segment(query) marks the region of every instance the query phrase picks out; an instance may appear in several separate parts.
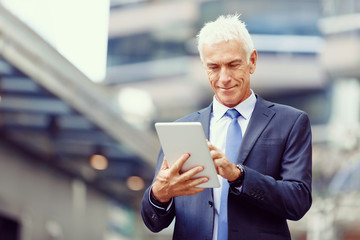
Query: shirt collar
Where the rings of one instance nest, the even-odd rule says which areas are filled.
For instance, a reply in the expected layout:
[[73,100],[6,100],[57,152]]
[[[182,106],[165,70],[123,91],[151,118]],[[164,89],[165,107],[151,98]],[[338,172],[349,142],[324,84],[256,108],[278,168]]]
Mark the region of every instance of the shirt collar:
[[[247,120],[250,119],[250,118],[255,107],[256,101],[256,97],[253,91],[251,89],[251,95],[246,99],[242,102],[240,103],[236,106],[233,108],[235,109],[240,113],[243,118]],[[213,110],[212,108],[213,116],[213,120],[217,121],[221,119],[229,108],[223,105],[216,99],[215,95],[214,94],[213,101]]]

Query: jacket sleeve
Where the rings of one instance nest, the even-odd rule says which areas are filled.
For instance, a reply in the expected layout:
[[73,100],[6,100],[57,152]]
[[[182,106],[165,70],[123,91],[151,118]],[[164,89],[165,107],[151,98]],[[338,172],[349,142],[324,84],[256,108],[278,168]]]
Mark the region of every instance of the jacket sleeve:
[[145,191],[142,201],[141,206],[141,213],[143,220],[145,224],[148,228],[150,230],[153,232],[158,232],[165,228],[169,226],[173,219],[175,215],[174,212],[174,202],[172,205],[169,210],[166,211],[159,209],[152,205],[149,199],[150,190],[151,186]]
[[[312,201],[311,192],[312,170],[312,158],[311,129],[309,120],[306,114],[302,112],[296,119],[286,138],[285,145],[281,150],[281,154],[280,160],[273,159],[274,163],[278,161],[280,167],[278,176],[267,175],[249,167],[245,166],[245,177],[243,183],[241,192],[232,191],[232,193],[249,202],[274,214],[290,220],[300,220],[310,208]],[[249,157],[248,161],[253,160]],[[253,153],[255,157],[257,153]]]

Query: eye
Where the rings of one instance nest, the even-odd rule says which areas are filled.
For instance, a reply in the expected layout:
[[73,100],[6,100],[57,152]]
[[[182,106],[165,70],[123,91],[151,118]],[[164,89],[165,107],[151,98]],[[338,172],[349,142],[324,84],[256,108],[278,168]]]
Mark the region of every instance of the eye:
[[238,63],[232,63],[228,65],[232,68],[237,68],[241,65]]
[[209,70],[214,70],[218,69],[218,65],[214,64],[211,64],[207,66]]
[[233,61],[234,62],[231,62],[227,65],[231,68],[237,68],[241,66],[241,61]]

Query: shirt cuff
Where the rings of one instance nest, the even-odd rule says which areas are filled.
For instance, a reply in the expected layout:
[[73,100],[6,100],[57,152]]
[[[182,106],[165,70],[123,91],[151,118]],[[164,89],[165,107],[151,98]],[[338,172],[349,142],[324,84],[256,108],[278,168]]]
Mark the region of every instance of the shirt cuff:
[[153,207],[154,206],[156,208],[161,210],[167,212],[169,211],[173,203],[173,198],[171,198],[171,200],[169,202],[165,203],[160,202],[154,197],[152,193],[152,189],[150,189],[149,194],[149,201]]

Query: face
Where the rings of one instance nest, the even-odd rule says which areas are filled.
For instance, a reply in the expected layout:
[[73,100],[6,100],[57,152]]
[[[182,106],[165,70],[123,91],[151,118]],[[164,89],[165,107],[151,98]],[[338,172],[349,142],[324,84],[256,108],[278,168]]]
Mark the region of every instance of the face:
[[251,54],[249,62],[246,53],[243,43],[237,40],[231,40],[229,41],[224,41],[213,44],[204,44],[202,48],[203,64],[206,70],[210,84],[210,85],[214,92],[217,100],[222,104],[230,108],[234,107],[246,99],[251,95],[250,86],[250,75],[254,73],[256,67],[257,55],[256,49]]

